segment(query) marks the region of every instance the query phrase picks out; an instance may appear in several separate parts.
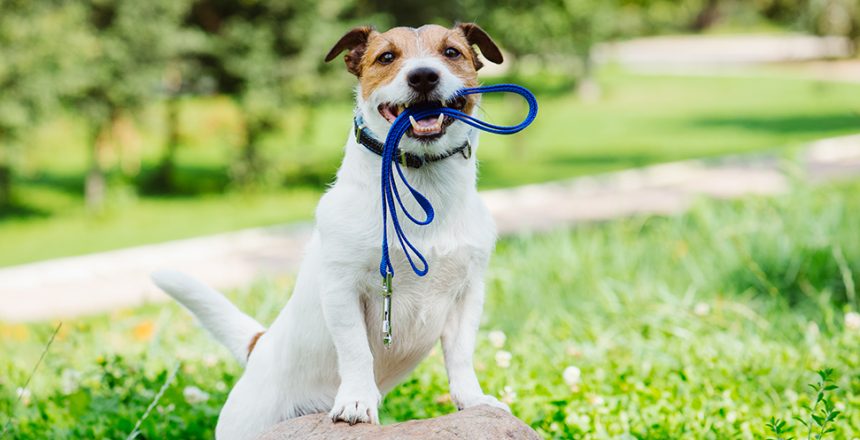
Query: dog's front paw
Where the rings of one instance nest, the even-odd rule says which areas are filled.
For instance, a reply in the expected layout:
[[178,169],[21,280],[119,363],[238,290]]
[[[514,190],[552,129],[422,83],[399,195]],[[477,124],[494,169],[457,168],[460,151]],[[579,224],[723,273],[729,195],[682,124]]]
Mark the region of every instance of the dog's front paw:
[[496,397],[489,395],[472,395],[474,396],[453,397],[454,402],[459,410],[461,410],[480,405],[486,405],[502,409],[509,413],[512,412],[511,411],[508,405],[500,401]]
[[378,409],[381,397],[378,392],[372,393],[365,393],[367,396],[359,396],[355,394],[345,394],[339,392],[336,398],[332,409],[329,414],[333,422],[342,421],[347,422],[351,425],[358,423],[366,423],[379,424]]

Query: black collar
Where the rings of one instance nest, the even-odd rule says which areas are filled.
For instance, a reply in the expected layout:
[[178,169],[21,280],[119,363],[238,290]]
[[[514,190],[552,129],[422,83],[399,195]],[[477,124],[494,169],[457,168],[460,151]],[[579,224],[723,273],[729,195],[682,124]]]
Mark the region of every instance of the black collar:
[[[420,168],[427,163],[439,161],[448,158],[457,154],[461,154],[467,160],[472,154],[471,142],[467,139],[462,145],[456,148],[439,155],[418,155],[408,152],[403,151],[398,148],[395,152],[395,157],[398,157],[401,164],[411,168]],[[354,118],[355,136],[358,143],[377,155],[381,156],[383,152],[383,143],[374,137],[371,131],[366,126],[360,116]]]

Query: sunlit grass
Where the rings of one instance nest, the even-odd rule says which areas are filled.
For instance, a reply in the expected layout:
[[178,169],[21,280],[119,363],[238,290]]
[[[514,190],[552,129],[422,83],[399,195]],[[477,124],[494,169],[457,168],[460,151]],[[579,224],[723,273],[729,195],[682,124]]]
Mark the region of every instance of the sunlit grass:
[[[860,272],[860,231],[851,213],[860,211],[859,182],[821,188],[796,187],[793,193],[775,198],[750,198],[736,202],[699,202],[689,213],[670,217],[645,217],[608,222],[542,235],[512,237],[501,241],[491,263],[485,312],[476,354],[476,367],[484,389],[510,403],[515,413],[547,438],[762,438],[771,416],[791,420],[812,397],[806,384],[815,381],[814,370],[832,366],[837,372],[833,402],[843,410],[834,439],[860,436],[860,356],[860,320],[855,283]],[[209,438],[220,406],[240,368],[176,305],[167,303],[66,322],[29,390],[28,402],[12,410],[12,402],[55,324],[0,324],[0,352],[14,354],[0,359],[0,423],[11,413],[15,438],[123,437],[129,431],[178,358],[183,364],[180,374],[142,430],[148,438]],[[441,353],[437,348],[404,383],[386,397],[381,414],[385,423],[452,412]],[[232,300],[268,324],[287,300],[292,278],[262,282],[229,294]],[[193,385],[210,394],[205,402],[190,403],[182,392]]]

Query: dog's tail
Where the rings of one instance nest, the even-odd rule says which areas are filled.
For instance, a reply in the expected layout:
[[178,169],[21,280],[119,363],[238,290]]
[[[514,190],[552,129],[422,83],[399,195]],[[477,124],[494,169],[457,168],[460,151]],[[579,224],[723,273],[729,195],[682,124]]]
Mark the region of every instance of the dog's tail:
[[244,366],[258,339],[266,329],[260,323],[241,311],[220,293],[197,280],[179,272],[167,270],[162,270],[153,273],[151,277],[155,284],[192,312],[213,337],[227,347],[236,359]]

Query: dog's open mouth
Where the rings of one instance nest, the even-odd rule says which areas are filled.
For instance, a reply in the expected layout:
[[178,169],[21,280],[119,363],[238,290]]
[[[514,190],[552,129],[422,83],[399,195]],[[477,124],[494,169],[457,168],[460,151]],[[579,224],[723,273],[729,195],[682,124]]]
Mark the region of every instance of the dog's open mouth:
[[[466,98],[462,96],[458,96],[444,102],[438,101],[417,101],[409,103],[383,103],[378,106],[378,111],[389,123],[393,123],[399,114],[406,108],[421,110],[446,107],[461,111],[465,106],[467,102]],[[438,116],[433,116],[417,120],[414,118],[410,117],[411,127],[406,134],[411,137],[427,141],[433,140],[442,136],[449,125],[453,123],[454,119],[446,115],[439,114]]]

